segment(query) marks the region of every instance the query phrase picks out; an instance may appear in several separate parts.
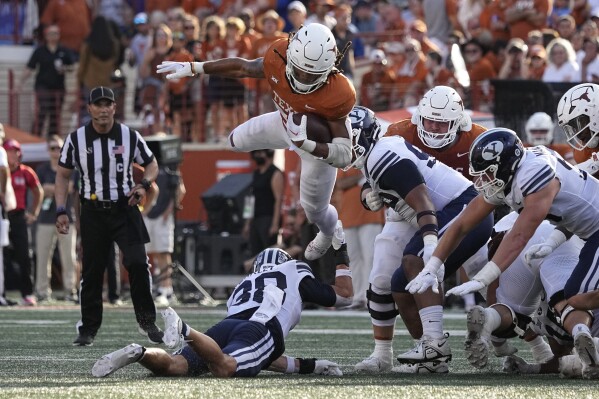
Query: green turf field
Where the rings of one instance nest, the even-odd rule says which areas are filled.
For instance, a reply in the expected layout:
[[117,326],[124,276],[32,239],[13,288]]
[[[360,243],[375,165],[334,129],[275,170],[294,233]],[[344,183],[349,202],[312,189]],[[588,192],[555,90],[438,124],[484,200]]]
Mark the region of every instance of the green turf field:
[[[103,325],[93,346],[86,348],[74,347],[70,344],[75,337],[74,323],[79,319],[78,307],[71,306],[57,309],[42,306],[35,309],[12,308],[0,310],[0,398],[224,398],[229,399],[252,398],[395,398],[599,398],[599,384],[593,381],[575,380],[563,380],[556,376],[518,376],[502,374],[499,360],[493,358],[488,371],[482,372],[472,369],[465,360],[462,345],[464,337],[465,321],[462,313],[451,313],[444,326],[452,335],[450,342],[453,354],[449,375],[403,375],[391,373],[380,375],[355,374],[352,366],[372,351],[369,317],[367,312],[317,311],[305,311],[302,321],[288,337],[286,353],[293,356],[326,358],[342,365],[344,377],[322,377],[287,375],[265,372],[255,379],[241,379],[221,380],[209,376],[197,378],[157,378],[135,363],[104,379],[91,377],[91,367],[100,356],[133,342],[146,344],[145,337],[139,336],[131,307],[105,309]],[[223,317],[223,309],[176,307],[184,320],[199,330],[205,329]],[[396,354],[411,347],[412,341],[406,334],[403,325],[398,324],[397,337],[394,344]],[[530,354],[519,343],[520,355],[529,360]]]

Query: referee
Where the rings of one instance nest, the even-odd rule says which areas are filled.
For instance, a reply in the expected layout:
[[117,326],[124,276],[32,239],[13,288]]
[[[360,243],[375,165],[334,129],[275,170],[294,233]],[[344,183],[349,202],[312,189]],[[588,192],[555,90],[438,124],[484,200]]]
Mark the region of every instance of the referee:
[[[110,248],[116,241],[123,254],[123,264],[129,274],[133,305],[139,327],[153,343],[162,343],[163,332],[155,325],[156,311],[151,292],[151,279],[148,260],[144,244],[149,241],[148,234],[138,207],[158,173],[158,165],[152,153],[138,132],[114,121],[116,106],[113,90],[100,86],[92,89],[89,94],[88,109],[92,121],[68,135],[61,150],[55,182],[56,226],[59,233],[68,234],[70,221],[65,210],[69,182],[74,168],[78,169],[81,177],[79,194],[81,201],[80,230],[83,253],[80,300],[81,306],[81,321],[77,323],[78,336],[72,344],[78,346],[91,346],[102,321],[102,300],[103,278],[106,266],[115,260],[110,258]],[[132,168],[133,162],[145,167],[144,178],[140,184],[134,185]]]

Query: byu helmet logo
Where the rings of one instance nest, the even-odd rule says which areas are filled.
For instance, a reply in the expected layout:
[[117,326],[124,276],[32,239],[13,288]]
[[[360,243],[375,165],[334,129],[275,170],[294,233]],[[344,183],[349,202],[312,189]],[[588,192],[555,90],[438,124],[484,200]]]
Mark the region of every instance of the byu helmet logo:
[[503,151],[504,147],[502,142],[500,141],[494,141],[489,143],[483,148],[482,152],[482,156],[484,160],[488,161],[493,160],[499,157],[499,156]]

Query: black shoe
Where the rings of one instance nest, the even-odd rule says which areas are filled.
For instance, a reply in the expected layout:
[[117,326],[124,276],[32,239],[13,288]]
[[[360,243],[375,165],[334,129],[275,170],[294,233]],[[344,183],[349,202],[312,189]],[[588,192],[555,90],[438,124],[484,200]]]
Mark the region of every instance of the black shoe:
[[163,338],[164,334],[162,330],[161,330],[155,325],[151,325],[150,327],[144,328],[140,326],[139,329],[139,333],[148,337],[149,342],[155,344],[163,344]]
[[5,296],[0,296],[0,306],[13,306],[17,305],[17,302],[11,300],[4,297]]
[[73,342],[73,346],[93,346],[94,336],[88,334],[80,333],[77,337]]

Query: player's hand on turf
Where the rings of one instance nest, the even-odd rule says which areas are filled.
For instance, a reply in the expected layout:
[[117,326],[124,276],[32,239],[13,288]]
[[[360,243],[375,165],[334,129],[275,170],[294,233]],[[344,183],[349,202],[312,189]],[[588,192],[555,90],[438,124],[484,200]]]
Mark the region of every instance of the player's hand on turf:
[[193,76],[191,69],[191,62],[185,62],[163,61],[162,63],[157,66],[157,73],[167,73],[166,78],[169,80],[179,79],[185,77],[189,77]]
[[320,359],[315,361],[315,365],[314,374],[323,375],[342,376],[343,374],[338,364],[328,360]]
[[476,280],[472,280],[467,282],[453,288],[446,292],[446,296],[453,295],[461,296],[467,294],[479,291],[485,287],[484,283]]
[[307,116],[303,114],[300,121],[298,125],[294,121],[294,113],[290,112],[288,116],[287,123],[287,133],[289,138],[294,142],[303,141],[307,139]]

